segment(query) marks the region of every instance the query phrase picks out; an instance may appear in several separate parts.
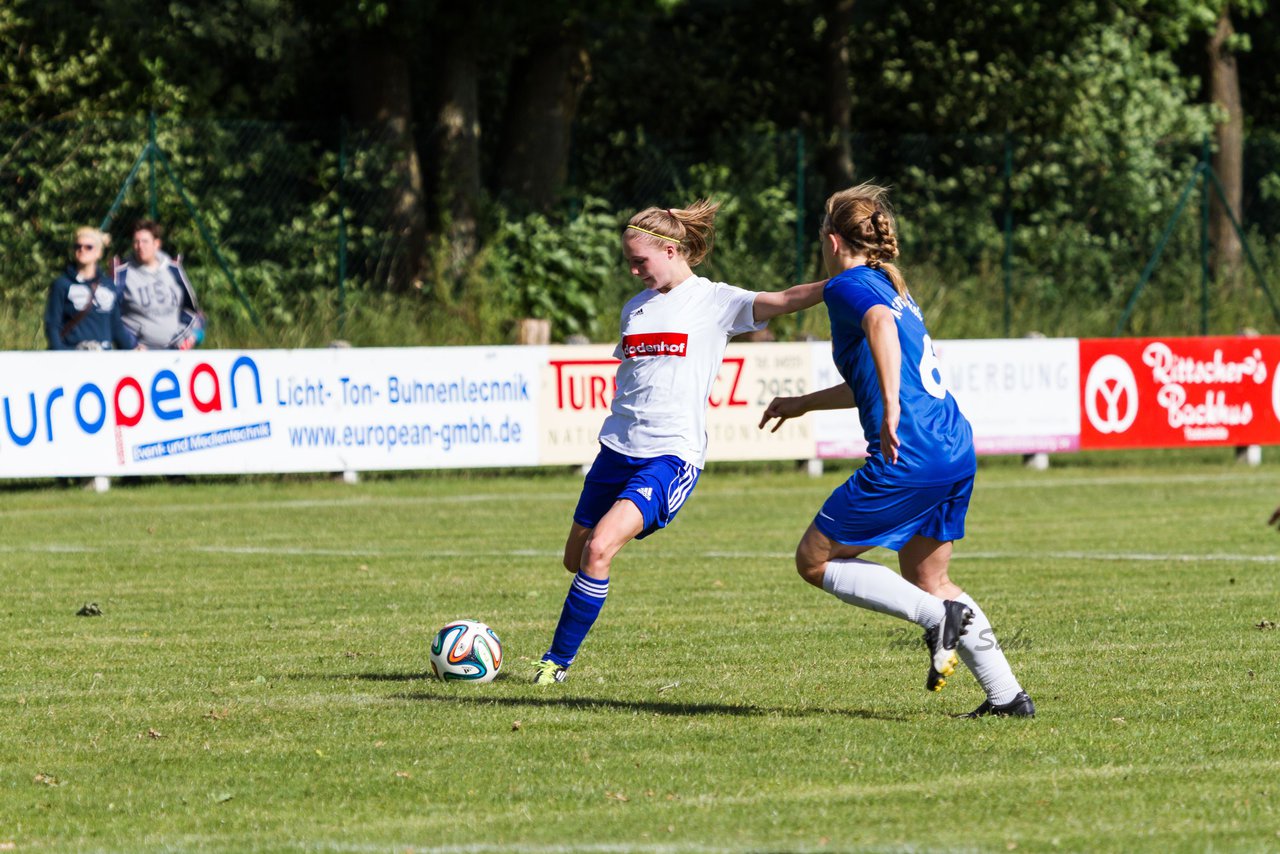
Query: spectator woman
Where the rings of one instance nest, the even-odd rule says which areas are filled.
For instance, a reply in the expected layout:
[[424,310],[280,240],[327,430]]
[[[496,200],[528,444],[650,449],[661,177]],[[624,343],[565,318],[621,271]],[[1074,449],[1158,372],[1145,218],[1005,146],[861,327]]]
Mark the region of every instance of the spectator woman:
[[74,350],[133,349],[137,342],[122,321],[120,294],[115,285],[98,267],[110,237],[96,228],[82,227],[76,230],[72,249],[74,260],[52,284],[48,296],[45,314],[45,332],[50,350]]

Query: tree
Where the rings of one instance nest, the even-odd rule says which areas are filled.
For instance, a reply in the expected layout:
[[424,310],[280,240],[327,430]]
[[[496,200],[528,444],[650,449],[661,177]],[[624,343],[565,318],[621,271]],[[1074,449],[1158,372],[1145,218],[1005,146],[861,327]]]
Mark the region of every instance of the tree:
[[556,202],[567,181],[572,134],[582,93],[590,78],[590,62],[580,26],[573,19],[554,23],[533,38],[520,58],[514,63],[509,77],[506,113],[503,125],[498,182],[500,192],[535,210],[546,211]]
[[391,164],[393,179],[387,189],[389,212],[388,229],[398,239],[385,285],[392,291],[404,291],[419,285],[425,258],[427,227],[424,187],[413,113],[413,95],[407,21],[401,19],[402,10],[386,10],[382,14],[371,14],[350,33],[347,52],[348,108],[354,122],[381,129],[393,153]]
[[1244,16],[1259,15],[1266,9],[1266,0],[1162,0],[1154,10],[1159,19],[1154,25],[1173,46],[1203,40],[1205,77],[1204,98],[1214,111],[1213,148],[1211,165],[1224,191],[1225,201],[1214,191],[1210,201],[1210,223],[1211,265],[1216,273],[1230,274],[1241,265],[1242,245],[1231,220],[1243,223],[1244,143],[1246,117],[1241,91],[1238,56],[1250,50],[1249,39],[1237,36],[1232,16],[1233,9]]
[[1212,168],[1225,190],[1226,202],[1216,193],[1212,194],[1210,206],[1210,241],[1213,248],[1211,264],[1216,272],[1230,272],[1240,268],[1242,245],[1231,218],[1240,223],[1242,218],[1244,118],[1237,64],[1233,48],[1235,32],[1231,20],[1229,4],[1224,4],[1207,45],[1208,61],[1208,86],[1211,102],[1220,113],[1215,129],[1215,142]]
[[853,183],[855,172],[852,149],[852,120],[853,98],[849,68],[849,44],[853,18],[854,0],[823,0],[822,16],[823,26],[822,48],[825,61],[824,75],[826,119],[822,143],[823,173],[827,187],[843,187]]
[[461,272],[478,248],[478,220],[482,197],[481,146],[482,117],[480,111],[477,51],[483,37],[477,7],[468,6],[456,12],[456,20],[442,32],[440,87],[437,92],[436,143],[437,164],[432,180],[438,220],[449,248],[449,273],[454,276]]

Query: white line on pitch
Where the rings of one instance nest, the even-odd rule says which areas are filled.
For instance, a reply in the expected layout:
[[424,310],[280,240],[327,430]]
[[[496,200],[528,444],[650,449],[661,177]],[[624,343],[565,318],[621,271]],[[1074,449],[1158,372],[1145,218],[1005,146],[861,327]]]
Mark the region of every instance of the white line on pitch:
[[[430,495],[388,496],[360,495],[332,498],[265,500],[161,504],[138,504],[113,508],[111,513],[185,513],[195,511],[206,513],[234,510],[275,510],[432,505],[524,502],[533,494],[541,501],[553,500],[574,501],[578,492],[561,492],[511,492],[440,496]],[[977,490],[1026,489],[1054,489],[1085,486],[1207,484],[1220,483],[1269,489],[1275,485],[1276,478],[1245,475],[1235,472],[1211,474],[1111,475],[1055,478],[1043,477],[1002,480],[983,477],[980,471]],[[750,491],[751,497],[807,495],[820,496],[829,491],[824,485],[807,483],[797,486],[755,486]],[[29,516],[48,514],[65,515],[78,512],[101,513],[101,508],[94,503],[72,507],[11,508],[0,510],[0,517]],[[699,492],[702,501],[739,498],[742,490],[736,485],[725,484],[723,490],[708,477],[707,483]]]
[[[230,510],[277,510],[343,508],[375,508],[387,506],[415,506],[420,505],[525,502],[528,496],[520,493],[498,493],[449,496],[358,496],[329,499],[286,499],[278,501],[257,500],[220,502],[213,498],[210,502],[178,504],[137,504],[112,508],[110,513],[186,513],[196,511],[207,514]],[[0,510],[0,517],[52,514],[62,515],[79,511],[97,514],[102,512],[102,508],[95,505],[84,505],[77,507],[65,506]],[[539,500],[562,499],[567,502],[575,500],[578,493],[538,493]]]
[[1194,562],[1199,561],[1265,563],[1280,563],[1280,555],[1250,555],[1215,553],[1203,554],[1116,553],[1070,551],[1051,551],[1030,553],[998,552],[987,552],[955,553],[955,558],[1013,560],[1044,559],[1150,562]]
[[[143,550],[152,552],[178,549],[209,554],[338,557],[417,557],[422,559],[481,557],[504,558],[552,558],[561,556],[560,550],[530,549],[485,550],[418,548],[393,549],[373,548],[365,549],[351,548],[339,549],[280,546],[189,545],[174,546],[152,545]],[[1259,555],[1216,553],[1195,554],[1121,553],[1077,551],[1011,552],[997,551],[960,552],[953,557],[964,560],[1071,560],[1128,562],[1227,562],[1267,564],[1280,563],[1280,555]],[[734,551],[717,550],[695,553],[656,549],[641,552],[638,557],[728,560],[785,560],[794,556],[792,552]],[[72,544],[53,544],[22,546],[0,544],[0,554],[39,553],[52,554],[103,553],[116,550],[116,547]]]

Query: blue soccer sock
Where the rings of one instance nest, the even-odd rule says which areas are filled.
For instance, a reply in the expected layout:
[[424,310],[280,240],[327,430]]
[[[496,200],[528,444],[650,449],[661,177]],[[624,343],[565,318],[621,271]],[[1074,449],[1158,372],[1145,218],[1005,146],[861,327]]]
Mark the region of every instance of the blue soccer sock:
[[582,643],[598,616],[607,596],[609,584],[608,579],[595,580],[579,570],[569,589],[549,651],[543,656],[543,660],[551,660],[566,668],[573,662]]

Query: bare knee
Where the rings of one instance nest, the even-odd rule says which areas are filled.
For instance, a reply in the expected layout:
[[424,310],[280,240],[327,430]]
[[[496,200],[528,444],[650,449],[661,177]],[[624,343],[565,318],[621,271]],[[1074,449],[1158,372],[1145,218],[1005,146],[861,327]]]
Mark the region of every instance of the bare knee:
[[806,543],[802,541],[796,550],[795,559],[796,571],[803,580],[812,585],[821,589],[823,585],[823,578],[825,574],[826,562],[825,557],[814,554],[812,550],[806,548]]
[[589,576],[595,578],[603,578],[608,577],[612,559],[620,547],[593,535],[587,542],[583,553],[582,570]]

